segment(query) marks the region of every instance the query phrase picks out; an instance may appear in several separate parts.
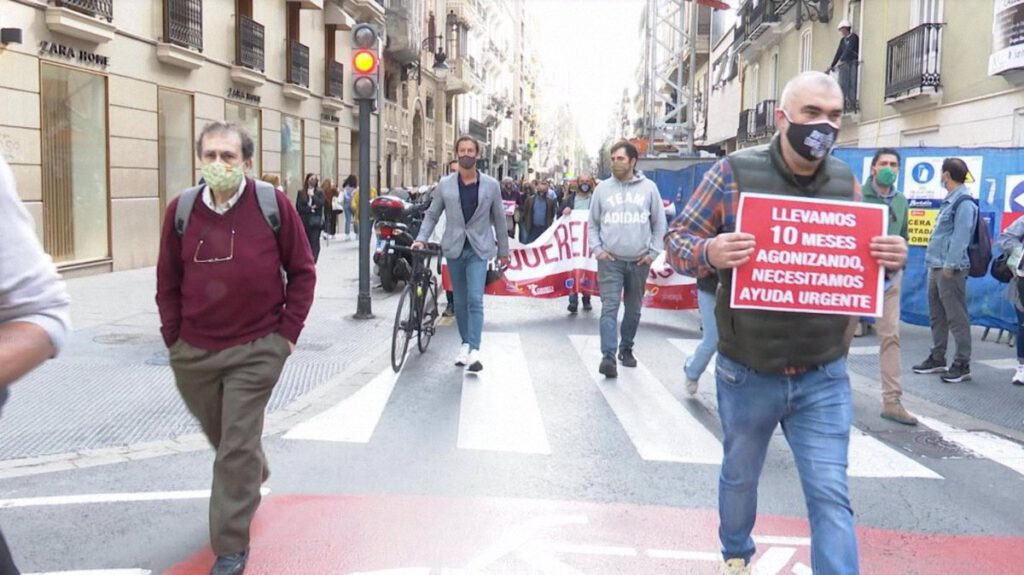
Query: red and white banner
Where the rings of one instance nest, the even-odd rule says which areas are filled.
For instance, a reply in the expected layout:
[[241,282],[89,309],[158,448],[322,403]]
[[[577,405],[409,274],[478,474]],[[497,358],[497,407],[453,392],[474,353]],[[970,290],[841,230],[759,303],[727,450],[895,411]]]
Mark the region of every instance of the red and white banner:
[[[592,257],[588,245],[588,213],[584,210],[559,218],[533,243],[526,245],[510,238],[510,264],[502,279],[487,286],[485,294],[542,298],[561,298],[572,294],[599,295],[597,276],[597,260]],[[653,262],[645,289],[644,306],[649,308],[668,309],[693,309],[697,307],[695,281],[674,271],[666,263],[663,253]],[[449,285],[445,274],[445,286]]]
[[516,207],[516,202],[513,200],[502,200],[504,211],[506,216],[510,217],[514,215]]
[[870,254],[870,242],[873,237],[885,235],[888,216],[888,206],[760,194],[741,194],[736,230],[755,235],[755,249],[751,261],[734,270],[730,306],[735,309],[750,309],[880,317],[882,312],[884,277],[881,267]]

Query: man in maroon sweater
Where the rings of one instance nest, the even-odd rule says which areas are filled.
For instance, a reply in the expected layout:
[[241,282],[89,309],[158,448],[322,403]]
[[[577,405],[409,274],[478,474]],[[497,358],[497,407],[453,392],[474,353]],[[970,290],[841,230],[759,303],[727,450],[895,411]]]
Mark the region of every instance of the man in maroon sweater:
[[176,198],[168,207],[162,233],[157,270],[157,300],[163,338],[170,351],[170,362],[181,396],[216,451],[210,507],[211,548],[218,557],[210,575],[237,575],[243,573],[248,557],[250,524],[260,501],[260,486],[269,473],[261,442],[265,408],[288,356],[294,349],[312,303],[316,279],[314,262],[303,226],[292,203],[280,192],[276,192],[281,227],[275,232],[264,217],[258,201],[254,179],[244,177],[244,170],[250,166],[255,145],[247,133],[236,125],[217,122],[205,126],[196,144],[206,185],[196,199],[182,236],[175,227]]

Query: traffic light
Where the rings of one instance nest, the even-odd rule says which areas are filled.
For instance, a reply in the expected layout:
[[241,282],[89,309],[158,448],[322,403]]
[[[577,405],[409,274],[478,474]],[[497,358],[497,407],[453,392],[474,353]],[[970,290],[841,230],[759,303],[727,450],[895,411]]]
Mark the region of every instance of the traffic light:
[[378,36],[376,31],[370,24],[359,24],[352,29],[354,50],[352,59],[353,79],[353,93],[355,98],[359,100],[376,100],[377,86],[377,71],[379,63],[379,55],[376,48]]

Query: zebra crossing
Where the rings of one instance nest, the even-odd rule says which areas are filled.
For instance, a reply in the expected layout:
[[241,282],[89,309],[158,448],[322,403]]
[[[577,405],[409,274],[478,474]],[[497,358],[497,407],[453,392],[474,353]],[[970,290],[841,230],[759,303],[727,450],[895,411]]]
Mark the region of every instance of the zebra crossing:
[[[598,335],[564,335],[564,345],[580,364],[580,375],[605,402],[614,420],[643,461],[696,465],[719,465],[722,455],[719,422],[708,415],[716,413],[713,368],[702,375],[700,392],[694,398],[679,398],[670,389],[681,381],[665,381],[650,358],[639,357],[638,368],[620,369],[618,379],[604,379],[595,368],[600,359],[600,343]],[[478,374],[462,374],[456,449],[516,454],[558,456],[551,443],[536,389],[545,382],[534,381],[519,333],[489,331],[484,338],[489,344],[480,352],[486,369]],[[403,374],[386,369],[345,400],[289,429],[284,435],[284,439],[368,444],[386,417],[401,417],[401,413],[388,413],[387,404],[397,386],[404,384]],[[942,474],[927,466],[927,460],[895,447],[856,427],[851,430],[848,475],[861,478],[943,480]],[[922,425],[970,453],[993,461],[1024,476],[1024,446],[988,433],[961,430],[937,420],[922,417]],[[697,339],[668,339],[668,344],[680,353],[670,361],[681,367],[683,358],[693,353]],[[788,451],[783,435],[777,430],[768,457]],[[653,359],[662,365],[666,358]],[[433,361],[448,363],[434,356]]]

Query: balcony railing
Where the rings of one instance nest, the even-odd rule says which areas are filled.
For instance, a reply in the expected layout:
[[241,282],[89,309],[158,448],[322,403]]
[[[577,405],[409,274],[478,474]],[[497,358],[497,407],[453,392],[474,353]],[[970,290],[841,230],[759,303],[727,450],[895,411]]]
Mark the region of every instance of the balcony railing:
[[113,21],[113,0],[52,0],[55,6],[60,7],[68,8],[94,17],[103,18],[109,22]]
[[343,74],[344,68],[343,64],[333,60],[328,62],[327,93],[328,96],[341,99],[343,96]]
[[194,48],[202,53],[203,47],[202,20],[202,0],[164,0],[164,41],[188,48]]
[[744,143],[753,140],[754,138],[752,131],[753,118],[755,110],[751,109],[740,111],[737,136],[737,143]]
[[754,109],[754,124],[753,139],[757,139],[769,137],[775,134],[775,100],[761,100]]
[[288,54],[288,69],[287,82],[293,84],[308,88],[309,86],[309,48],[295,40],[290,40]]
[[941,37],[942,23],[925,23],[888,41],[886,56],[885,99],[894,99],[916,90],[921,91],[930,88],[937,92],[940,87]]
[[265,39],[263,26],[247,16],[238,14],[236,32],[236,61],[238,65],[262,72],[265,70],[264,59],[264,47]]
[[778,23],[778,17],[775,12],[775,4],[774,0],[762,0],[756,4],[750,3],[747,4],[741,14],[741,26],[743,41],[747,43],[755,41],[771,27]]

